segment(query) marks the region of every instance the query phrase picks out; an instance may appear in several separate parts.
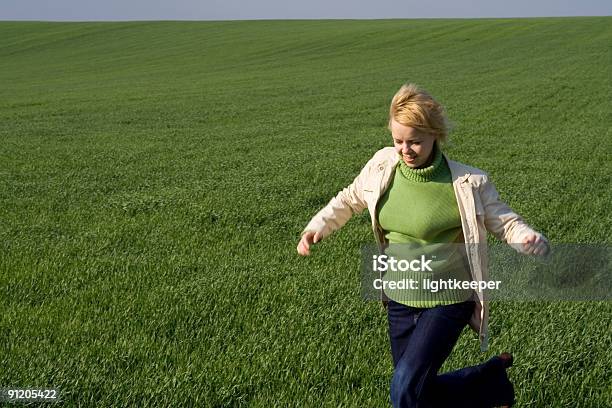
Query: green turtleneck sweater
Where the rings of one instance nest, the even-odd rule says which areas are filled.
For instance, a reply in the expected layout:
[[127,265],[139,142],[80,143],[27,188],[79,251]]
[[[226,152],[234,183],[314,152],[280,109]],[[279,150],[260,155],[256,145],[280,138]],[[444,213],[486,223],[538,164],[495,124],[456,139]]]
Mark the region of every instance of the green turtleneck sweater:
[[379,201],[377,207],[378,220],[390,245],[385,252],[387,256],[398,259],[420,259],[422,254],[433,261],[429,264],[433,271],[414,272],[410,271],[387,272],[385,278],[390,280],[413,279],[417,282],[418,288],[398,290],[384,290],[388,297],[400,303],[415,307],[433,307],[437,305],[461,302],[470,297],[472,291],[451,289],[434,292],[424,288],[423,279],[442,280],[455,279],[463,281],[471,280],[467,262],[461,252],[463,248],[461,220],[453,187],[451,173],[447,163],[436,143],[432,164],[426,168],[414,169],[409,167],[400,159],[390,185]]

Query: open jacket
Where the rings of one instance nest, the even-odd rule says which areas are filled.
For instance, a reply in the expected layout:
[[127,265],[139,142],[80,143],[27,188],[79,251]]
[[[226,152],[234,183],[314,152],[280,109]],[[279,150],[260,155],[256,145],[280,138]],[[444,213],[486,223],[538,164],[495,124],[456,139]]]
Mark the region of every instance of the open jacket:
[[[529,227],[520,216],[511,210],[508,205],[501,201],[498,193],[484,171],[450,160],[445,156],[451,172],[453,186],[460,214],[463,234],[472,280],[477,281],[488,281],[487,231],[491,232],[499,239],[510,244],[518,251],[522,251],[522,239],[528,234],[540,234]],[[387,242],[376,216],[376,204],[390,184],[401,157],[393,147],[386,147],[375,153],[351,184],[338,193],[331,201],[312,218],[302,233],[308,231],[319,232],[322,240],[344,225],[354,213],[360,213],[367,207],[371,218],[372,228],[379,246],[384,247]],[[488,302],[483,292],[476,291],[476,306],[469,324],[479,335],[481,350],[486,351],[488,347],[487,325],[488,319]],[[386,296],[381,292],[383,303],[386,307]]]

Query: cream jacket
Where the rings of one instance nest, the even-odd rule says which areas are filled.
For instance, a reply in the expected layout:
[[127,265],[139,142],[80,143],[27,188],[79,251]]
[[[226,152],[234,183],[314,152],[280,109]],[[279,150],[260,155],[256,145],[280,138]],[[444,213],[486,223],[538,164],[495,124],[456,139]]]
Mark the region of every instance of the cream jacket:
[[[450,160],[444,156],[448,163],[452,177],[452,182],[461,218],[463,234],[473,281],[488,281],[487,230],[520,252],[522,251],[522,239],[528,234],[535,234],[545,239],[542,235],[531,228],[501,200],[494,186],[484,171]],[[302,233],[309,231],[319,232],[321,240],[343,226],[354,213],[359,213],[367,208],[369,212],[373,231],[380,247],[387,243],[376,216],[376,204],[391,182],[395,168],[399,163],[400,157],[393,147],[386,147],[375,153],[351,184],[338,193],[331,201],[312,218]],[[476,306],[469,325],[478,333],[482,352],[488,349],[487,323],[488,319],[488,302],[484,292],[476,292]],[[381,292],[382,299],[385,306],[387,302],[386,296]]]

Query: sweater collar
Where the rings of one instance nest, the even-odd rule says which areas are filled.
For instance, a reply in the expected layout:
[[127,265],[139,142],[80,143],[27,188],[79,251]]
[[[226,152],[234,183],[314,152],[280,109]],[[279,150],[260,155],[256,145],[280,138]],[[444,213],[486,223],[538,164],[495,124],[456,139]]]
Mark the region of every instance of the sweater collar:
[[443,165],[444,157],[436,142],[434,145],[434,157],[430,166],[423,168],[414,169],[406,165],[404,161],[399,156],[399,169],[401,173],[406,179],[417,182],[426,182],[430,181],[440,174],[443,169]]

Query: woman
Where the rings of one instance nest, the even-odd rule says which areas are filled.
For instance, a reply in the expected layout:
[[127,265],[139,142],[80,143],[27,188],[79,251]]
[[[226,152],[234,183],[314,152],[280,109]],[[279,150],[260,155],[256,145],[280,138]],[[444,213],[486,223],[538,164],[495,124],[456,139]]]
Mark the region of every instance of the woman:
[[[480,282],[488,280],[487,264],[486,231],[490,232],[519,251],[527,254],[544,255],[548,252],[548,243],[545,237],[531,228],[499,198],[497,191],[483,171],[448,159],[440,150],[447,137],[447,121],[442,106],[426,92],[413,84],[404,84],[393,98],[390,107],[388,126],[393,138],[393,147],[384,148],[375,153],[352,183],[337,194],[308,224],[302,233],[297,249],[300,255],[309,255],[311,247],[345,224],[353,214],[368,209],[377,243],[382,250],[393,244],[417,244],[421,245],[462,243],[466,254],[457,262],[456,254],[443,259],[442,264],[452,265],[449,276]],[[506,374],[513,361],[511,354],[503,353],[481,364],[438,375],[438,371],[450,353],[462,330],[468,324],[478,333],[483,351],[487,349],[487,330],[488,310],[483,291],[469,291],[469,299],[464,291],[443,291],[438,295],[421,291],[402,299],[383,296],[387,311],[394,372],[391,384],[391,400],[394,407],[482,407],[509,406],[514,403],[514,389]]]

